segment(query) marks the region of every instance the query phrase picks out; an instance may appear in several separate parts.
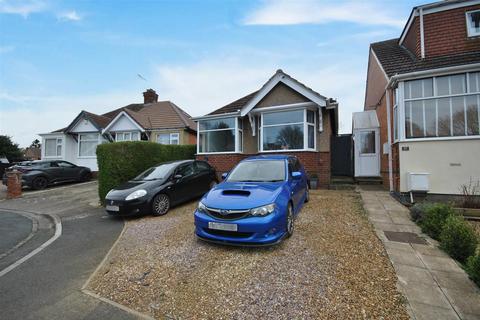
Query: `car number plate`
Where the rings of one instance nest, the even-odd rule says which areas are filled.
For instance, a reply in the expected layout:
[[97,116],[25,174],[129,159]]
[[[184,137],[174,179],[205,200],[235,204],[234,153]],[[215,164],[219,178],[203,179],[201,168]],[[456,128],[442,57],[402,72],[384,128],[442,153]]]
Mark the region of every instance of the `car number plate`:
[[226,231],[237,231],[238,227],[237,228],[237,224],[230,224],[213,222],[209,222],[208,225],[209,229],[221,230]]
[[117,211],[118,213],[119,209],[119,206],[109,205],[107,205],[106,208],[107,211]]

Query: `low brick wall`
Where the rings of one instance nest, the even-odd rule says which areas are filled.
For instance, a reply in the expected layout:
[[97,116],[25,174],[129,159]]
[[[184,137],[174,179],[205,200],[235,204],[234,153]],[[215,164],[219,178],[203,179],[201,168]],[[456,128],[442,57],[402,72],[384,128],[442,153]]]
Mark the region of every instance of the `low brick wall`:
[[[296,156],[304,166],[309,175],[316,174],[319,178],[319,186],[325,188],[329,186],[331,174],[331,163],[330,152],[310,152],[306,151],[304,152],[286,152],[281,154]],[[259,155],[257,154],[210,154],[208,155],[196,155],[196,159],[206,161],[216,169],[218,178],[220,178],[222,173],[230,171],[239,161],[250,156]]]

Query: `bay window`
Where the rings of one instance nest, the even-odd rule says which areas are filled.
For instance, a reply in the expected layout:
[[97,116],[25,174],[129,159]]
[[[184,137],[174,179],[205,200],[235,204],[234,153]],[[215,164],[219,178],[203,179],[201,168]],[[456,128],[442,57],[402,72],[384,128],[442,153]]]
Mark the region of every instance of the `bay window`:
[[421,138],[467,136],[479,135],[480,81],[480,72],[467,73],[429,78],[404,82],[405,138]]
[[262,114],[261,123],[261,151],[292,150],[304,150],[308,149],[315,150],[315,115],[314,111],[303,109],[298,110],[271,112]]
[[140,137],[139,132],[117,132],[115,135],[116,142],[117,141],[136,141],[140,140],[139,137]]
[[44,156],[47,157],[61,157],[62,155],[63,139],[61,138],[46,138],[44,141],[45,146],[44,151]]
[[200,120],[198,124],[198,153],[220,153],[242,151],[241,143],[243,145],[242,138],[239,137],[242,132],[238,125],[240,121],[236,118],[232,117],[233,118],[222,118],[207,120]]
[[85,134],[79,134],[78,141],[79,147],[78,151],[79,157],[95,157],[96,155],[96,148],[99,143],[99,134],[95,133],[89,133]]

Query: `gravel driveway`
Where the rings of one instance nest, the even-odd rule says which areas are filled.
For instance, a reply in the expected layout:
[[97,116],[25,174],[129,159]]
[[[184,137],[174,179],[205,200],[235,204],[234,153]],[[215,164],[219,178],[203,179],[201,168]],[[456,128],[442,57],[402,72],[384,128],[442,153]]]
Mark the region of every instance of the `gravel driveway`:
[[364,214],[359,196],[352,191],[312,191],[311,201],[301,210],[293,237],[272,248],[241,248],[220,246],[204,243],[194,238],[192,213],[197,203],[192,203],[176,208],[163,217],[147,217],[129,221],[123,234],[107,261],[90,283],[90,289],[102,296],[159,319],[360,319],[408,319],[402,297],[396,289],[397,278],[380,241],[376,236]]

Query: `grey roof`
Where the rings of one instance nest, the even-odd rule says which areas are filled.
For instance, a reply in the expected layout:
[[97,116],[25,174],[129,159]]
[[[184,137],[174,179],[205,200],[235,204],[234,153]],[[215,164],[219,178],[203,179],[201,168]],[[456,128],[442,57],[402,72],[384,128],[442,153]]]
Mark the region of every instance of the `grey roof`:
[[398,45],[398,38],[388,40],[371,44],[371,48],[374,52],[381,64],[388,77],[390,77],[396,74],[400,74],[419,71],[454,66],[476,63],[480,63],[480,53],[478,52],[464,53],[460,54],[443,56],[421,59],[418,58],[407,49],[402,46]]

